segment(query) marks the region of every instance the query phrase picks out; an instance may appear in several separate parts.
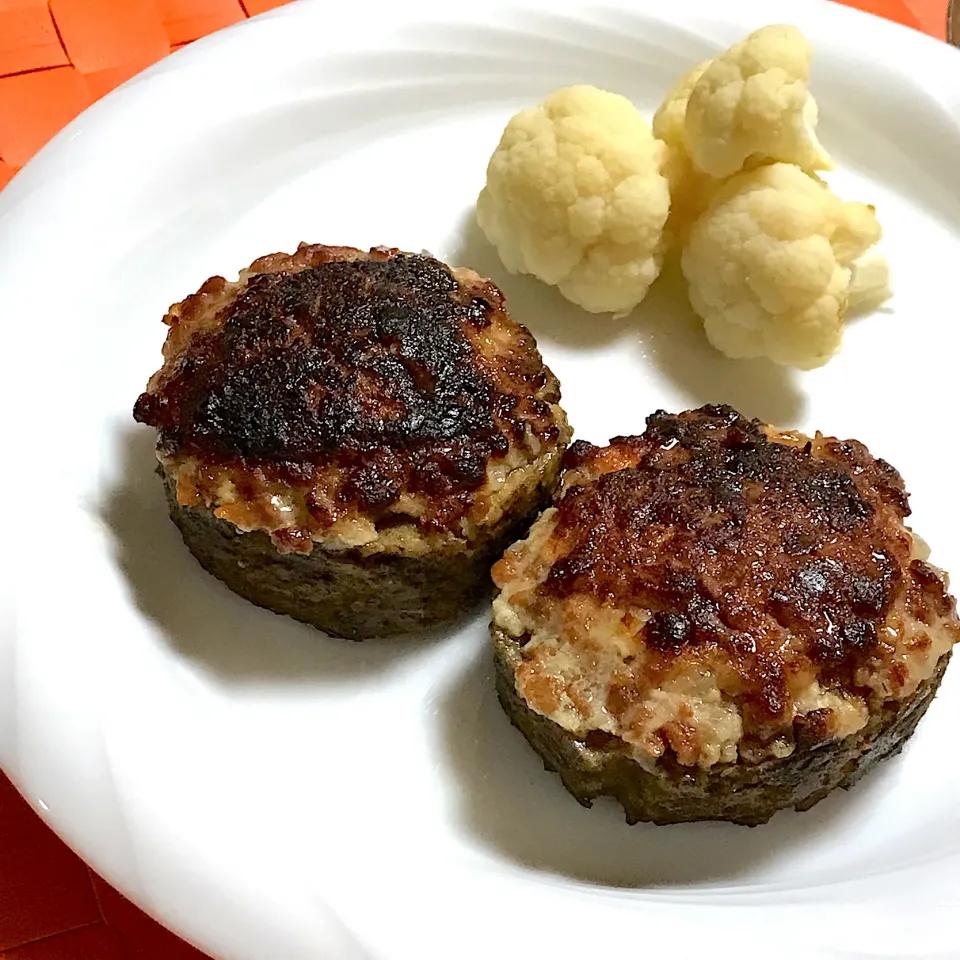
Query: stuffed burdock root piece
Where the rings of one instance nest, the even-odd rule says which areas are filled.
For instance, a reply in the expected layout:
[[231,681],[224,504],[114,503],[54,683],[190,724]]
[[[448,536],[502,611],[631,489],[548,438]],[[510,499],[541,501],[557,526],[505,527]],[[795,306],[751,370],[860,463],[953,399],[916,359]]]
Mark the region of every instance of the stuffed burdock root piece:
[[454,620],[489,591],[489,566],[550,496],[569,435],[556,380],[542,362],[532,334],[508,316],[500,290],[470,270],[453,270],[432,258],[379,248],[366,253],[352,248],[302,245],[293,255],[276,254],[259,259],[233,283],[216,276],[168,313],[164,362],[136,403],[135,418],[158,429],[158,457],[172,517],[198,561],[231,589],[255,603],[347,638],[403,634]]
[[493,632],[499,697],[508,715],[570,792],[585,806],[601,794],[617,798],[630,821],[665,823],[711,819],[758,825],[783,808],[808,809],[837,786],[849,787],[874,765],[899,751],[932,700],[960,630],[944,574],[927,563],[925,546],[903,523],[910,510],[899,474],[857,442],[777,431],[725,407],[706,407],[677,415],[655,413],[641,436],[616,438],[603,449],[579,441],[568,451],[560,493],[523,539],[494,566]]

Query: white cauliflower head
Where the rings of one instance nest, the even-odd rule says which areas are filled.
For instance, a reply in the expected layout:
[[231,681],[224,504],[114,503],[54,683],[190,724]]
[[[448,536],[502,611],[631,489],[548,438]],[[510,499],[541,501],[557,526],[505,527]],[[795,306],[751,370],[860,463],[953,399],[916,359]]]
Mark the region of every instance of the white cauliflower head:
[[790,162],[808,171],[831,168],[831,161],[815,136],[818,108],[808,89],[812,51],[809,42],[795,26],[768,26],[754,32],[714,60],[702,73],[690,92],[684,116],[684,141],[696,168],[717,178],[726,178],[750,165],[771,161]]
[[[824,183],[790,164],[773,164],[737,174],[715,193],[709,207],[692,227],[681,261],[693,309],[703,318],[707,337],[716,348],[733,359],[767,356],[776,363],[810,369],[824,364],[840,347],[845,314],[857,298],[879,302],[887,297],[887,268],[879,257],[863,258],[882,236],[873,208],[861,203],[840,201]],[[869,262],[869,268],[858,274],[860,266]]]
[[670,207],[669,185],[663,171],[667,148],[654,138],[646,122],[626,98],[586,85],[557,90],[538,105],[511,118],[488,165],[487,182],[477,202],[477,220],[509,271],[531,274],[556,287],[567,298],[590,312],[626,314],[642,300],[661,269],[664,251],[664,227]]
[[684,74],[668,93],[663,102],[654,115],[651,128],[655,137],[672,147],[685,147],[684,137],[686,112],[689,99],[697,83],[713,61],[708,60],[700,63]]
[[669,92],[654,116],[652,126],[654,136],[666,144],[668,149],[664,170],[670,186],[671,208],[666,231],[671,240],[684,237],[692,223],[705,207],[712,191],[718,183],[716,179],[698,170],[694,165],[685,143],[685,117],[689,98],[695,86],[712,61],[704,61],[687,72]]

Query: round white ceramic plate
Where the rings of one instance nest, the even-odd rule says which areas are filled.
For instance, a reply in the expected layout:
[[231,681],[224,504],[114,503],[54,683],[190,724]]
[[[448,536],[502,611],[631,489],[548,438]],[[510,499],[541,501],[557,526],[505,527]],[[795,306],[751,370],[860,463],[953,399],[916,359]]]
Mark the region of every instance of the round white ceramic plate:
[[[4,768],[53,828],[144,909],[210,952],[239,960],[435,960],[640,954],[679,957],[948,957],[957,947],[948,930],[960,893],[960,771],[955,746],[960,714],[960,667],[955,667],[908,750],[849,794],[837,793],[807,814],[784,813],[757,830],[722,824],[628,828],[613,804],[580,809],[510,726],[494,699],[483,615],[460,633],[404,643],[343,643],[246,604],[198,568],[166,518],[148,430],[133,424],[131,404],[160,360],[163,310],[214,273],[230,274],[259,255],[302,241],[424,249],[495,277],[562,382],[565,405],[579,436],[596,441],[641,429],[648,412],[724,401],[777,424],[857,437],[900,468],[912,493],[916,524],[942,565],[960,571],[960,511],[956,510],[957,276],[960,265],[960,54],[920,35],[818,0],[642,0],[572,6],[547,0],[335,4],[299,2],[185,49],[87,111],[0,194],[0,312],[4,336],[6,553],[16,606],[0,647],[0,755]],[[586,81],[630,95],[647,115],[681,72],[763,23],[796,21],[813,40],[822,137],[838,162],[837,190],[877,204],[897,292],[887,309],[850,327],[843,353],[822,370],[797,376],[761,363],[733,363],[712,352],[668,283],[625,322],[586,316],[534,281],[507,276],[473,224],[471,209],[502,125],[514,111],[561,85]]]

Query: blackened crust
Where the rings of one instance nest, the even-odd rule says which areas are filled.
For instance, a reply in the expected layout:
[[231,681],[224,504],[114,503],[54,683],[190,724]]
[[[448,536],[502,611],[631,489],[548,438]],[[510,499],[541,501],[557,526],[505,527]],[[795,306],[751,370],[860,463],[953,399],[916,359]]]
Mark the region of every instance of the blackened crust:
[[[315,245],[288,257],[274,256],[254,263],[247,283],[226,299],[213,320],[202,315],[226,282],[217,277],[167,315],[175,350],[165,350],[167,362],[135,404],[135,418],[159,429],[161,453],[190,456],[204,465],[249,471],[294,485],[307,485],[320,467],[338,471],[340,500],[376,512],[407,494],[451,501],[431,514],[433,528],[454,525],[466,503],[464,495],[484,484],[487,466],[530,432],[546,445],[560,436],[551,405],[558,397],[530,333],[508,318],[496,286],[467,272],[456,274],[433,258],[377,249],[368,253]],[[321,526],[330,519],[320,512],[314,519]]]
[[641,436],[615,438],[606,449],[577,442],[566,452],[565,467],[594,479],[568,485],[557,504],[556,538],[563,545],[542,588],[546,597],[590,596],[653,612],[643,632],[643,643],[666,662],[688,650],[712,647],[727,651],[757,719],[781,717],[787,706],[789,673],[812,663],[823,683],[856,692],[856,672],[878,652],[878,630],[887,620],[892,604],[904,594],[919,620],[950,614],[954,605],[941,580],[911,555],[913,544],[902,523],[909,510],[903,483],[896,471],[857,442],[774,434],[760,422],[747,420],[728,407],[705,407],[677,415],[655,413]]
[[604,734],[593,734],[586,742],[530,708],[516,690],[515,671],[521,659],[522,638],[516,641],[494,626],[493,633],[498,697],[508,717],[540,756],[546,769],[558,773],[567,791],[588,808],[598,796],[611,796],[623,806],[628,823],[647,822],[666,824],[705,820],[723,820],[750,826],[767,822],[777,811],[785,809],[808,810],[837,787],[848,788],[884,760],[899,753],[934,698],[951,655],[942,656],[935,672],[906,700],[889,702],[872,714],[865,728],[844,739],[824,743],[814,734],[809,745],[800,740],[792,756],[755,763],[718,764],[706,770],[682,766],[665,755],[649,771],[631,758],[624,742]]

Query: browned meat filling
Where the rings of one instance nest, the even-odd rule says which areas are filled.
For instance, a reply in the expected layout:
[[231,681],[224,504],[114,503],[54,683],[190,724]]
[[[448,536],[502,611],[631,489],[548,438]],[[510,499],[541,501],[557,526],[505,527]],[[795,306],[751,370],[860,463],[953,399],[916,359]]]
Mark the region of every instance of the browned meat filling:
[[302,245],[294,255],[275,254],[257,261],[234,283],[217,276],[169,312],[165,362],[136,403],[135,417],[159,429],[159,454],[167,472],[176,475],[178,501],[185,506],[205,506],[243,530],[268,530],[279,549],[310,553],[314,540],[350,548],[377,542],[380,548],[418,552],[454,538],[469,541],[479,526],[495,523],[511,501],[511,492],[529,484],[528,467],[564,446],[568,433],[555,380],[543,364],[531,334],[506,314],[501,291],[469,270],[454,271],[434,259],[379,248],[366,253],[348,248]]
[[706,407],[678,415],[655,413],[641,436],[616,438],[604,449],[577,442],[568,453],[560,498],[493,570],[501,593],[494,605],[495,623],[525,645],[516,676],[517,690],[532,708],[579,736],[606,734],[628,742],[639,762],[650,763],[670,749],[682,764],[701,765],[790,755],[798,744],[843,737],[860,729],[884,702],[909,697],[960,635],[955,606],[941,573],[925,562],[925,547],[903,523],[910,510],[899,473],[857,442],[775,431],[726,407]]

